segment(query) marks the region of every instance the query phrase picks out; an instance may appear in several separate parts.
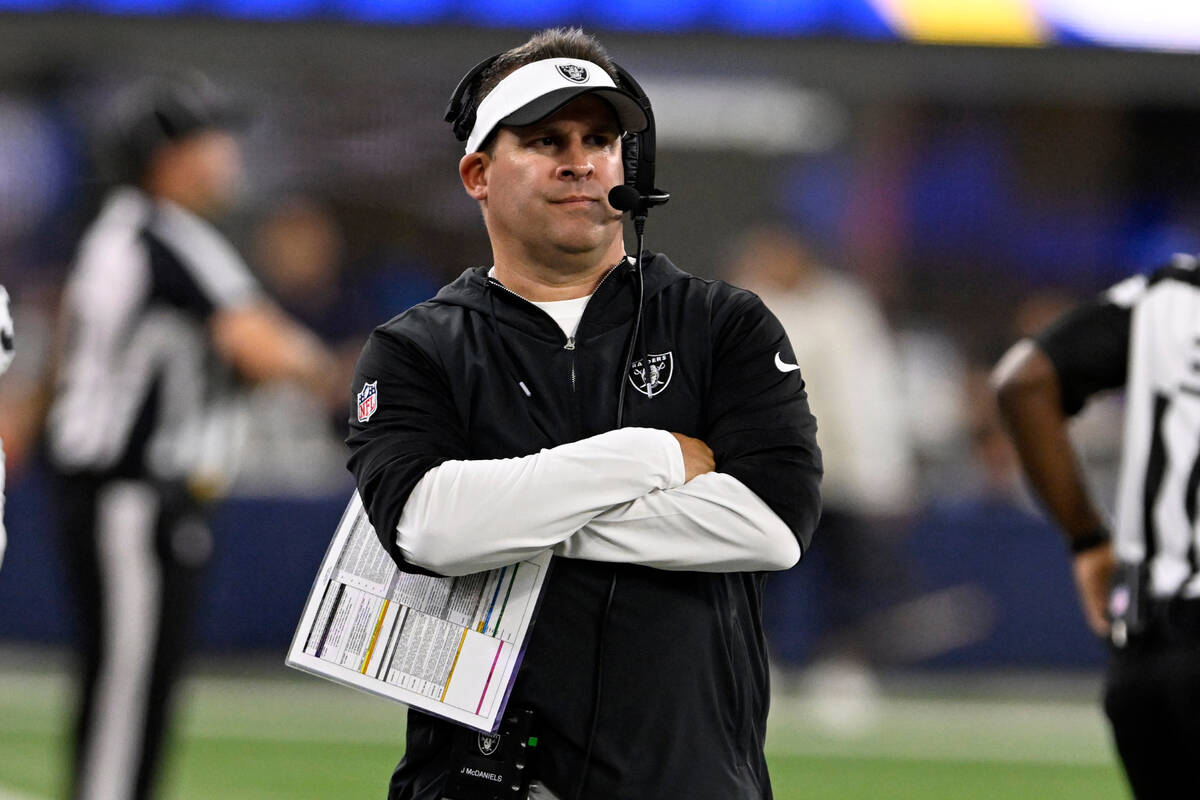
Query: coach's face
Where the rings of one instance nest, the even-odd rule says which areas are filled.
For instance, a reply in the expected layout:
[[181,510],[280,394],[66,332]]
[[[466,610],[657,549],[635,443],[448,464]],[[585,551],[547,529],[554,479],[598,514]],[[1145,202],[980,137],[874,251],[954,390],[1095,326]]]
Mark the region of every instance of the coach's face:
[[598,259],[623,250],[621,215],[607,204],[608,190],[623,181],[619,124],[610,104],[593,95],[582,95],[551,116],[529,126],[499,129],[492,152],[469,153],[460,164],[460,173],[469,194],[481,201],[493,249],[550,263],[564,255],[585,256],[593,251]]

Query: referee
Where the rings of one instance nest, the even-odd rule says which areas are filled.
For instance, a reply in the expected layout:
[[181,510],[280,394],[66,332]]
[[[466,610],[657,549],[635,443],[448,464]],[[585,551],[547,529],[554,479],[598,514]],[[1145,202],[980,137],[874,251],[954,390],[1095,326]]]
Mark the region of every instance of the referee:
[[[1200,480],[1200,271],[1195,257],[1181,256],[1149,277],[1133,276],[1065,316],[1036,338],[1017,343],[998,364],[993,377],[1002,414],[1011,431],[1027,476],[1069,541],[1076,583],[1089,625],[1113,644],[1103,701],[1133,793],[1140,798],[1171,796],[1194,781],[1193,750],[1200,728],[1200,556],[1197,529]],[[1123,386],[1127,396],[1122,460],[1116,507],[1115,540],[1086,490],[1065,423],[1095,392]]]
[[240,150],[230,128],[236,121],[233,107],[203,77],[193,76],[169,82],[153,81],[135,87],[117,103],[113,157],[120,179],[82,239],[63,299],[63,346],[46,434],[50,460],[57,474],[57,506],[77,614],[82,658],[72,797],[98,800],[151,797],[173,688],[183,654],[196,579],[212,547],[202,510],[231,477],[238,437],[235,380],[292,378],[323,392],[332,361],[325,348],[268,302],[239,255],[205,218],[219,214],[233,197],[240,176]]

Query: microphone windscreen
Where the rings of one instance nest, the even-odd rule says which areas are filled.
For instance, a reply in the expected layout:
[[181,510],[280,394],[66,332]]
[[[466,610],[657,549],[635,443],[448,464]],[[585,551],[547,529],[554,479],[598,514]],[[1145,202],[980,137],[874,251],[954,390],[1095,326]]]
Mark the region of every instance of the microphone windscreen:
[[624,184],[615,186],[611,189],[608,195],[608,202],[615,209],[621,211],[630,211],[636,208],[640,199],[640,193],[634,188]]

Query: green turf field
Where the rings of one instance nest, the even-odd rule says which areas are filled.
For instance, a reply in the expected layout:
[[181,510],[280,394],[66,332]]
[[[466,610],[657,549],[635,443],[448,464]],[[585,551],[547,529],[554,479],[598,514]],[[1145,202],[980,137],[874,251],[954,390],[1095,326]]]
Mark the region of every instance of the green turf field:
[[[950,681],[888,684],[871,720],[839,733],[814,721],[821,715],[809,693],[779,691],[773,709],[767,747],[777,799],[810,798],[846,799],[1037,798],[1104,800],[1129,796],[1112,758],[1102,719],[1090,692],[1030,681],[974,682]],[[188,682],[181,703],[180,729],[171,752],[165,796],[169,800],[313,800],[331,798],[382,798],[402,740],[403,713],[400,707],[278,667],[234,662],[203,668]],[[59,668],[27,663],[20,667],[0,665],[0,800],[41,800],[62,795],[65,743],[66,683]]]

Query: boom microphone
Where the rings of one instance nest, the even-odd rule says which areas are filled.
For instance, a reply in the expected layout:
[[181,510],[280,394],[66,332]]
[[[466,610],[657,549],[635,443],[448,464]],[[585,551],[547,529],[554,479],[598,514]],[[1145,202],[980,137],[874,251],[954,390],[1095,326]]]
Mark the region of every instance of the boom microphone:
[[614,187],[609,191],[608,202],[613,208],[619,211],[632,211],[635,219],[644,218],[650,207],[665,204],[670,198],[669,194],[656,189],[654,194],[643,195],[634,187],[627,184],[622,184]]
[[637,207],[640,196],[639,192],[633,187],[625,184],[620,184],[612,188],[608,195],[608,202],[615,210],[622,211],[632,211]]

